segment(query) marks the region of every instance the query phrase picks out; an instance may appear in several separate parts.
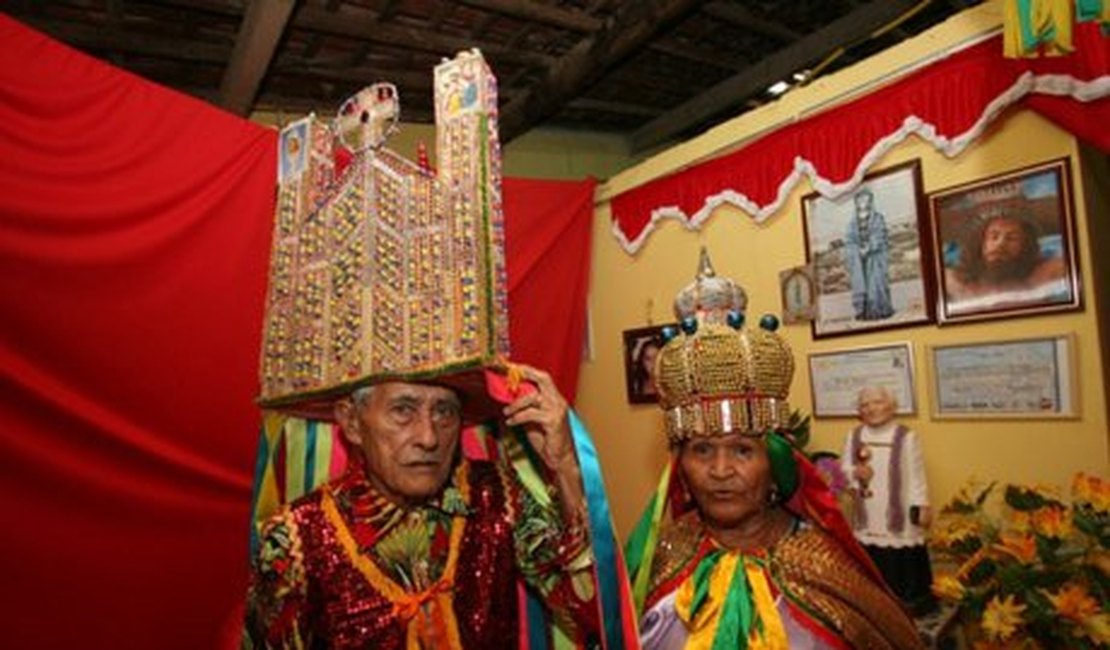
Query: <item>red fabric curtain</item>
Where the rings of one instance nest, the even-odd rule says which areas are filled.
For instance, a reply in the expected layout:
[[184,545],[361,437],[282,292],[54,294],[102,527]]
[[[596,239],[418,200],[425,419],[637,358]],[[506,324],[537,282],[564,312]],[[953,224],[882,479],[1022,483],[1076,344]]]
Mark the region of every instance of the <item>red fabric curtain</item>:
[[[246,575],[252,474],[258,437],[257,372],[275,183],[275,133],[82,55],[0,15],[0,493],[0,556],[4,557],[2,645],[14,648],[235,648]],[[593,184],[506,180],[505,192],[514,358],[549,367],[568,395],[574,391],[581,346]]]
[[775,130],[736,151],[639,186],[614,197],[612,204],[614,233],[627,252],[633,253],[644,243],[659,218],[677,218],[696,228],[722,203],[731,203],[762,221],[781,209],[787,196],[804,175],[821,194],[834,197],[852,190],[884,153],[914,134],[953,158],[986,132],[991,122],[1012,107],[1027,106],[1100,149],[1110,152],[1110,129],[1105,128],[1110,109],[1110,39],[1101,34],[1095,22],[1076,27],[1076,53],[1069,57],[1004,60],[1000,35],[949,56],[887,86],[838,107]]

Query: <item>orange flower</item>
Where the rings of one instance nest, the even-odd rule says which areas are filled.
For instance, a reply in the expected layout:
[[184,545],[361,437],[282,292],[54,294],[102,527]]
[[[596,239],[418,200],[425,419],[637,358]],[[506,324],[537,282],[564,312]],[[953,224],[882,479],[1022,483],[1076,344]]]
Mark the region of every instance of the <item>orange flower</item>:
[[1027,533],[1023,534],[1007,533],[1001,533],[1000,539],[1000,543],[994,545],[994,548],[1007,554],[1013,557],[1023,564],[1028,564],[1033,562],[1036,558],[1037,551],[1036,544],[1034,537]]
[[965,592],[965,588],[961,581],[955,576],[951,574],[946,573],[937,575],[932,585],[932,592],[941,599],[957,601],[961,599]]
[[1089,559],[1089,563],[1100,571],[1101,571],[1104,576],[1110,577],[1110,552],[1103,550],[1096,550],[1091,552]]
[[1068,511],[1061,507],[1049,506],[1033,512],[1033,524],[1036,532],[1047,537],[1056,538],[1063,538],[1071,533],[1071,525]]
[[982,617],[982,627],[989,639],[1002,641],[1013,635],[1024,622],[1022,615],[1027,606],[1014,602],[1014,595],[1009,595],[1002,599],[996,595],[988,603]]
[[1076,475],[1073,481],[1072,488],[1073,497],[1076,502],[1089,504],[1097,511],[1103,513],[1110,511],[1110,483],[1096,476],[1091,476],[1081,472]]
[[1081,622],[1099,612],[1099,604],[1086,590],[1082,585],[1074,584],[1069,584],[1055,594],[1044,592],[1046,596],[1060,616],[1076,622]]

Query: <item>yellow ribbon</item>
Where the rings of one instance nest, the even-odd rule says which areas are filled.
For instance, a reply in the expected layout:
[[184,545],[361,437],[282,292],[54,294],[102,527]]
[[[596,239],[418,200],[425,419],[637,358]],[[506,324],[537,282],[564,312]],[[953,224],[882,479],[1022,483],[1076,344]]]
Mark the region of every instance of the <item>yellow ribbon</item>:
[[[464,516],[455,516],[452,521],[447,562],[441,577],[431,588],[415,594],[407,591],[382,572],[371,558],[359,551],[357,543],[339,512],[332,492],[329,488],[322,491],[321,507],[325,517],[335,530],[337,539],[348,558],[372,586],[393,604],[393,613],[406,627],[406,650],[421,650],[421,640],[433,641],[431,647],[461,650],[457,619],[453,607],[453,590],[460,548],[466,521]],[[460,463],[456,476],[456,483],[465,501],[469,502],[469,490],[464,463]],[[435,603],[434,612],[428,613],[423,606],[428,603]],[[434,630],[436,639],[429,638]]]
[[[745,559],[745,570],[753,598],[757,617],[762,623],[762,639],[753,639],[749,646],[749,650],[764,648],[768,650],[788,650],[789,646],[784,626],[775,603],[765,570],[753,560]],[[753,630],[753,636],[759,635],[758,631]]]

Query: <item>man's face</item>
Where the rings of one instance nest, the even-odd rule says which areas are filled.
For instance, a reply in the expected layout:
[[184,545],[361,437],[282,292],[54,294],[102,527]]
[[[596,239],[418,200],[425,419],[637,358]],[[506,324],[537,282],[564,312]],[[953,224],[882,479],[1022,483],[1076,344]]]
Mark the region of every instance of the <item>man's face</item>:
[[895,405],[893,400],[883,391],[865,390],[859,395],[858,408],[859,419],[865,424],[872,427],[878,427],[884,425],[892,420],[895,414]]
[[859,192],[854,197],[855,204],[858,210],[869,210],[873,201],[872,195],[866,192]]
[[988,223],[984,231],[982,246],[982,257],[987,266],[1002,265],[1018,259],[1024,249],[1026,236],[1024,230],[1018,222],[1011,219],[995,219]]
[[766,510],[772,481],[769,460],[764,441],[759,438],[737,434],[714,437],[696,437],[686,441],[680,449],[679,464],[687,485],[703,516],[711,526],[721,529],[740,527],[753,516],[757,516]]
[[461,426],[461,407],[459,398],[452,390],[437,386],[396,382],[376,385],[361,405],[350,401],[341,402],[337,408],[338,418],[348,440],[362,449],[366,462],[368,478],[381,493],[395,503],[413,504],[422,502],[438,494],[446,483],[453,468]]

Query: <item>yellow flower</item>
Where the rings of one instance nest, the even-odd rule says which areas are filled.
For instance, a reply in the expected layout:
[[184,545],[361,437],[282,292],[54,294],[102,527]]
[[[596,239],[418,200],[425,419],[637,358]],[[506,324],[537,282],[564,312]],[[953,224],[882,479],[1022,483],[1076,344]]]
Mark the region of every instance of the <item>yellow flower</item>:
[[1083,472],[1079,472],[1073,477],[1072,486],[1072,492],[1073,500],[1080,502],[1090,503],[1093,499],[1093,491],[1089,476]]
[[1086,590],[1082,585],[1070,584],[1055,594],[1044,593],[1060,616],[1076,622],[1081,622],[1098,613],[1100,608],[1098,603]]
[[1011,528],[1015,531],[1021,533],[1027,533],[1032,531],[1032,517],[1030,512],[1016,510],[1011,509],[1007,511],[1007,518],[1010,523]]
[[1008,532],[1000,534],[1000,543],[994,545],[994,548],[1010,555],[1023,564],[1028,564],[1033,562],[1036,558],[1037,551],[1034,536],[1027,534],[1017,534]]
[[1101,571],[1104,576],[1110,577],[1110,552],[1103,550],[1096,550],[1091,552],[1089,559],[1089,563],[1094,567]]
[[1071,530],[1071,524],[1068,511],[1061,507],[1049,506],[1033,512],[1033,523],[1035,531],[1047,537],[1062,538],[1070,534]]
[[965,588],[961,581],[953,575],[945,573],[946,574],[938,574],[934,580],[932,587],[932,592],[938,597],[943,599],[957,601],[961,599],[965,592]]
[[1096,644],[1104,646],[1110,644],[1110,614],[1105,613],[1101,613],[1097,615],[1087,617],[1080,622],[1084,630],[1084,635],[1093,640]]
[[951,546],[965,539],[977,536],[978,532],[978,528],[973,522],[965,521],[955,521],[943,529],[937,531],[935,538],[936,542],[943,546]]
[[998,640],[1004,640],[1010,637],[1024,622],[1022,614],[1026,608],[1026,605],[1014,603],[1014,595],[1009,595],[1000,600],[996,594],[989,602],[982,616],[982,627],[989,639]]

